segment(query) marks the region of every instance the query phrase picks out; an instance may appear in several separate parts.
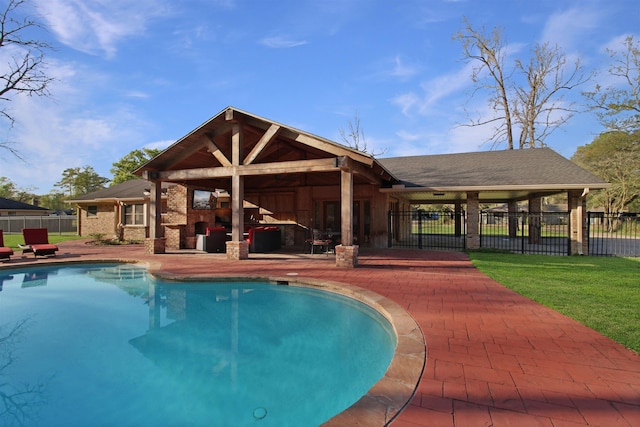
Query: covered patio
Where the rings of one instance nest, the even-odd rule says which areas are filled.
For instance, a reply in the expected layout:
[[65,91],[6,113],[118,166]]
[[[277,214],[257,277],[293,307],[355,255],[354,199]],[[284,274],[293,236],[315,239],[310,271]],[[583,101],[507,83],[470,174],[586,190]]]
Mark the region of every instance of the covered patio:
[[[386,206],[386,196],[379,192],[379,187],[395,183],[396,179],[368,154],[357,151],[317,136],[229,107],[181,139],[136,171],[151,183],[149,228],[150,232],[149,252],[162,253],[166,248],[163,224],[179,229],[188,237],[193,237],[194,222],[214,222],[192,208],[193,190],[226,189],[230,195],[230,239],[226,244],[226,252],[229,259],[247,259],[249,253],[245,235],[248,225],[278,225],[284,230],[286,245],[302,245],[314,229],[328,230],[340,235],[340,243],[336,248],[336,265],[352,266],[357,263],[358,246],[355,240],[360,236],[375,246],[383,245],[386,225],[385,209],[372,209]],[[172,208],[170,197],[167,217],[163,222],[160,210],[160,191],[163,181],[179,184],[186,188],[184,212],[176,213]],[[326,213],[329,206],[332,213]]]

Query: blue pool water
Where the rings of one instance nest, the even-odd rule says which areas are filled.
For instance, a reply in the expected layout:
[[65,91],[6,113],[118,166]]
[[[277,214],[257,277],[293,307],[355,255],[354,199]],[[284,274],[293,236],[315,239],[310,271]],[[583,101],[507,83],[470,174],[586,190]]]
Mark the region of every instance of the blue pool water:
[[394,353],[396,338],[386,318],[360,302],[317,289],[250,282],[227,283],[163,282],[154,279],[138,266],[98,264],[21,270],[0,270],[0,393],[13,399],[0,399],[0,425],[51,426],[316,426],[352,405],[384,375]]

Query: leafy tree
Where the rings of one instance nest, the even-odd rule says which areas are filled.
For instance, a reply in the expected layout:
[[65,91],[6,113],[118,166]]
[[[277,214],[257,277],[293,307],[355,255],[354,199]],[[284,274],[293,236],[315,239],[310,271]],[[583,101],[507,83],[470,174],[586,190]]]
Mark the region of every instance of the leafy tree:
[[484,28],[477,29],[465,18],[465,28],[452,37],[462,44],[464,61],[477,64],[473,69],[471,77],[475,85],[474,93],[486,90],[489,94],[488,103],[495,113],[494,117],[471,119],[469,126],[494,126],[494,132],[489,139],[494,147],[506,141],[509,150],[516,148],[515,132],[519,130],[518,149],[545,146],[545,138],[572,117],[576,110],[573,103],[564,103],[562,93],[584,83],[588,80],[579,61],[570,64],[561,49],[548,43],[536,44],[528,61],[516,59],[512,65],[507,64],[508,48],[502,29],[495,27],[489,35]]
[[132,172],[158,154],[163,150],[158,149],[145,148],[132,151],[116,162],[112,163],[113,167],[109,171],[114,175],[110,185],[115,185],[133,179],[138,179],[140,178],[132,173]]
[[624,51],[619,51],[606,49],[613,61],[608,71],[617,83],[606,87],[596,85],[593,91],[583,93],[586,97],[591,108],[606,128],[611,130],[634,131],[640,129],[640,42],[635,40],[633,36],[628,36],[623,43]]
[[640,132],[611,131],[603,133],[596,138],[592,143],[579,147],[572,158],[575,162],[611,183],[612,187],[597,191],[590,199],[591,204],[604,207],[606,213],[615,215],[621,212],[632,202],[637,199],[640,193]]
[[27,203],[31,203],[37,197],[32,191],[34,190],[31,188],[21,188],[16,186],[14,182],[9,179],[5,177],[0,177],[0,197],[2,197],[18,201]]
[[71,197],[79,196],[101,189],[105,188],[105,184],[109,182],[109,179],[98,175],[92,167],[87,165],[83,167],[68,168],[63,171],[61,180],[54,184],[54,186],[62,188],[64,193]]
[[70,208],[70,206],[64,203],[65,195],[61,192],[57,192],[53,191],[48,194],[39,197],[41,207],[42,206],[52,210],[65,210]]
[[[27,0],[9,0],[4,10],[0,10],[0,47],[3,53],[2,58],[6,61],[0,72],[0,101],[6,104],[11,101],[13,96],[18,94],[44,96],[49,95],[48,88],[53,79],[47,76],[45,69],[44,53],[52,47],[48,43],[31,38],[33,34],[33,29],[40,26],[33,18],[19,16]],[[7,106],[0,106],[0,117],[5,117],[12,126],[15,120]],[[19,152],[13,148],[11,142],[0,142],[0,148],[4,148],[20,158]]]
[[0,176],[0,197],[12,199],[16,191],[16,187],[14,183],[9,179],[6,177],[2,176],[1,178]]

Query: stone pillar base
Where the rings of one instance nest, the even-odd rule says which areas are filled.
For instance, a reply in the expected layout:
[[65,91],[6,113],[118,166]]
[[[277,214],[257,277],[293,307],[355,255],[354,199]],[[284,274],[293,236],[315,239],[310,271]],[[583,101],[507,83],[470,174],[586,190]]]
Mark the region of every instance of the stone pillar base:
[[232,260],[241,260],[248,259],[249,249],[249,244],[245,241],[226,241],[226,249],[227,259]]
[[150,254],[162,254],[166,253],[166,238],[145,238],[145,253]]
[[336,267],[345,267],[352,268],[358,265],[358,257],[359,245],[348,246],[338,245],[335,247],[336,255]]

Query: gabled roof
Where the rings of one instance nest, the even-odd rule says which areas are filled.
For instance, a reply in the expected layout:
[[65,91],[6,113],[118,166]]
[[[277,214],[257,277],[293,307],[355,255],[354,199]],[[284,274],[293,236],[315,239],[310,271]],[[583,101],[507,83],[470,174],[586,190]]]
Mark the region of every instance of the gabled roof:
[[[108,202],[113,201],[141,201],[149,198],[150,184],[147,180],[139,179],[134,179],[103,189],[92,192],[66,201],[68,203]],[[162,188],[164,189],[171,185],[170,183],[163,183]]]
[[48,209],[30,204],[1,197],[0,198],[0,210],[23,211],[47,211]]
[[[178,182],[188,180],[191,186],[225,188],[224,181],[232,174],[233,132],[237,124],[242,128],[244,148],[239,163],[247,180],[245,187],[257,189],[284,185],[287,180],[292,187],[299,184],[302,174],[307,185],[339,184],[339,174],[327,174],[326,171],[339,171],[338,158],[347,158],[358,174],[368,180],[378,182],[385,180],[395,181],[371,155],[281,123],[252,114],[229,106],[183,137],[134,172],[138,174],[159,172],[172,177],[163,180]],[[193,171],[182,174],[172,173],[176,171]],[[211,173],[202,173],[204,169]]]

